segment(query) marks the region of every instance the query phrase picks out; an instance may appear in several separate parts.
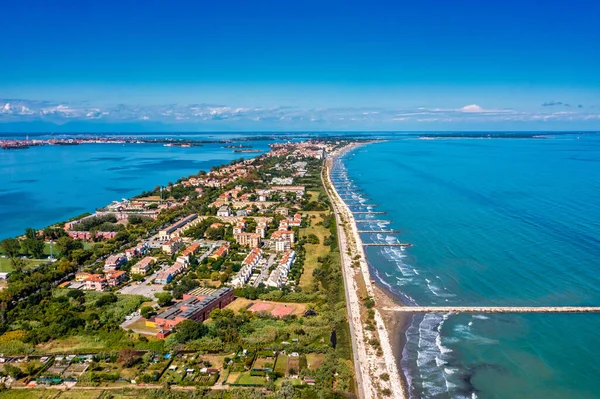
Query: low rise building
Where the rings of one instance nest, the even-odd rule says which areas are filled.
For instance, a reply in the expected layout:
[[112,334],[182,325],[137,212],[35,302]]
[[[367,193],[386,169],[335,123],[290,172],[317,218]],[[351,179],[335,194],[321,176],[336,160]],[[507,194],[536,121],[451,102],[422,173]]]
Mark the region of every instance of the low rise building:
[[293,245],[295,237],[293,230],[279,230],[274,232],[271,236],[271,240],[275,243],[275,249],[280,252],[289,249]]
[[236,242],[242,246],[253,247],[259,247],[260,245],[260,235],[256,233],[239,233],[234,235]]
[[155,261],[155,258],[151,257],[145,257],[133,266],[132,265],[131,272],[132,274],[145,275],[146,275],[153,265]]
[[175,253],[181,248],[182,244],[181,239],[177,238],[173,238],[167,242],[162,245],[161,247],[164,252],[170,255]]
[[107,258],[104,265],[104,270],[106,271],[113,270],[117,270],[123,265],[127,263],[127,259],[125,255],[121,253],[121,254],[112,255]]
[[265,281],[265,285],[271,287],[281,287],[288,283],[288,275],[292,265],[295,260],[295,252],[290,250],[286,250],[279,261],[278,266],[270,273],[269,278]]
[[164,285],[170,283],[173,279],[175,277],[184,271],[188,267],[189,263],[189,257],[179,256],[174,264],[165,270],[159,273],[155,280],[155,283]]
[[184,300],[174,305],[164,312],[157,315],[154,321],[157,327],[161,330],[158,335],[159,338],[163,338],[168,335],[177,324],[185,320],[193,320],[198,322],[202,322],[209,318],[211,312],[215,309],[222,309],[234,300],[234,296],[233,289],[229,287],[223,287],[207,295],[190,295],[184,296]]
[[263,222],[259,222],[258,224],[257,222],[256,232],[261,238],[265,238],[268,230],[267,223]]
[[300,227],[302,222],[302,216],[300,213],[296,213],[292,218],[287,218],[288,226],[293,227]]
[[227,217],[231,216],[231,212],[229,208],[229,207],[224,205],[219,208],[217,212],[217,217]]
[[231,281],[231,285],[237,288],[244,286],[251,278],[254,267],[258,264],[262,257],[262,251],[258,248],[253,248],[243,261],[242,266],[238,272]]
[[231,243],[227,242],[222,245],[209,256],[209,257],[213,259],[217,259],[221,257],[227,256],[228,252],[229,252],[230,244]]
[[182,255],[185,256],[195,255],[199,250],[200,249],[200,245],[196,243],[195,243],[191,245],[183,251],[182,250]]
[[90,274],[85,280],[85,286],[87,290],[104,291],[107,286],[107,282],[105,276],[101,274]]
[[126,272],[119,270],[114,270],[112,271],[108,271],[105,273],[106,283],[107,281],[108,286],[117,286],[126,280],[127,275]]
[[241,221],[242,222],[238,222],[233,228],[233,235],[238,234],[243,233],[246,225],[245,222]]
[[167,241],[180,236],[183,231],[200,221],[197,214],[190,214],[184,218],[172,224],[166,228],[161,230],[158,236],[161,241]]

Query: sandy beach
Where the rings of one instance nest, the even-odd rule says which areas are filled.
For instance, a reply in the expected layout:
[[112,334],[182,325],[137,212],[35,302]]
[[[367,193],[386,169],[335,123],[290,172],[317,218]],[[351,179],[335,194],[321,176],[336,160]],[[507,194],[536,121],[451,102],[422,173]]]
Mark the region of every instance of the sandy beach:
[[[355,148],[366,143],[354,143],[332,154],[326,163],[325,186],[332,202],[338,225],[338,235],[347,301],[347,306],[353,344],[359,398],[368,398],[391,397],[399,399],[407,398],[406,387],[398,365],[402,349],[402,342],[399,335],[403,337],[404,317],[383,309],[392,305],[400,305],[387,293],[376,287],[370,276],[369,267],[358,230],[352,212],[341,198],[331,180],[330,175],[334,159]],[[369,325],[364,315],[368,312],[363,302],[364,297],[374,298],[373,319],[376,328],[365,328]],[[390,378],[380,378],[386,373]]]

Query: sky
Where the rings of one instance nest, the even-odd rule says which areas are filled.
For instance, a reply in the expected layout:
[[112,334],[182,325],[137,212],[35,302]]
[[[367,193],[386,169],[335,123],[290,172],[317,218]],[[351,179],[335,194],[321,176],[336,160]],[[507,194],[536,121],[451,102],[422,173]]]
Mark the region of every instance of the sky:
[[28,1],[5,2],[0,13],[3,38],[0,42],[0,131],[30,131],[258,130],[600,130],[600,1],[436,1],[316,1],[310,0],[170,1]]

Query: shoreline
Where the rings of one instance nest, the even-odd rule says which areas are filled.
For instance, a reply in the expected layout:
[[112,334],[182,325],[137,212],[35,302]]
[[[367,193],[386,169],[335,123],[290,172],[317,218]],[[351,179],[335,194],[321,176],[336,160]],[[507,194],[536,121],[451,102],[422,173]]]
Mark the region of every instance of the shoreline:
[[397,299],[394,294],[390,292],[382,284],[376,283],[373,285],[375,296],[376,306],[381,314],[390,338],[390,345],[395,358],[402,384],[405,390],[408,391],[408,382],[405,373],[401,366],[401,362],[403,358],[403,350],[407,342],[406,332],[410,325],[413,313],[396,312],[387,309],[397,306],[407,306]]
[[[354,149],[370,143],[353,143],[331,154],[325,166],[328,190],[338,224],[338,237],[345,284],[350,325],[353,338],[353,348],[357,347],[361,352],[355,354],[355,359],[358,358],[359,364],[355,364],[359,388],[361,392],[361,384],[360,380],[364,378],[360,397],[380,397],[382,391],[387,391],[389,396],[400,399],[408,398],[406,379],[401,370],[400,363],[404,343],[402,339],[393,340],[389,337],[403,336],[410,314],[400,315],[396,312],[383,310],[389,305],[404,306],[401,302],[396,301],[392,295],[376,285],[371,278],[367,259],[353,214],[338,193],[330,175],[335,159]],[[376,326],[376,333],[364,328],[361,313],[362,305],[357,293],[362,290],[375,301],[373,318]],[[383,374],[389,374],[389,381],[383,382],[379,377]],[[379,347],[376,351],[372,346],[372,340],[379,341]],[[357,262],[360,267],[354,267]]]

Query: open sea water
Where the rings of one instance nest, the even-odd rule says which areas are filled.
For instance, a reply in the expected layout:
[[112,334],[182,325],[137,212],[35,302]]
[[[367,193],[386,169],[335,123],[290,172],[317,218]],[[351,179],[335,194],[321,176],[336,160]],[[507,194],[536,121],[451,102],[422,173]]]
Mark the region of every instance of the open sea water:
[[[559,135],[542,139],[397,139],[358,148],[337,161],[334,170],[348,177],[336,177],[337,188],[355,193],[353,202],[380,205],[372,210],[387,211],[387,215],[357,215],[357,219],[390,219],[392,223],[368,223],[360,225],[361,229],[398,229],[402,234],[363,234],[364,242],[409,242],[415,246],[401,250],[396,247],[369,247],[367,253],[375,277],[407,303],[423,305],[600,305],[600,135]],[[427,314],[414,316],[408,327],[401,365],[407,377],[411,398],[600,398],[600,314]],[[366,210],[364,206],[352,206],[352,210]]]
[[[130,197],[177,180],[235,159],[254,157],[257,153],[234,153],[232,149],[223,148],[225,144],[219,143],[187,148],[177,147],[166,147],[161,144],[83,144],[75,146],[44,146],[18,150],[0,150],[0,239],[23,234],[27,227],[41,228],[73,217],[106,205],[112,201]],[[255,149],[268,151],[268,145],[274,141],[246,141],[241,144],[250,145]],[[231,135],[220,135],[219,137],[203,136],[185,138],[210,139],[236,138]]]

